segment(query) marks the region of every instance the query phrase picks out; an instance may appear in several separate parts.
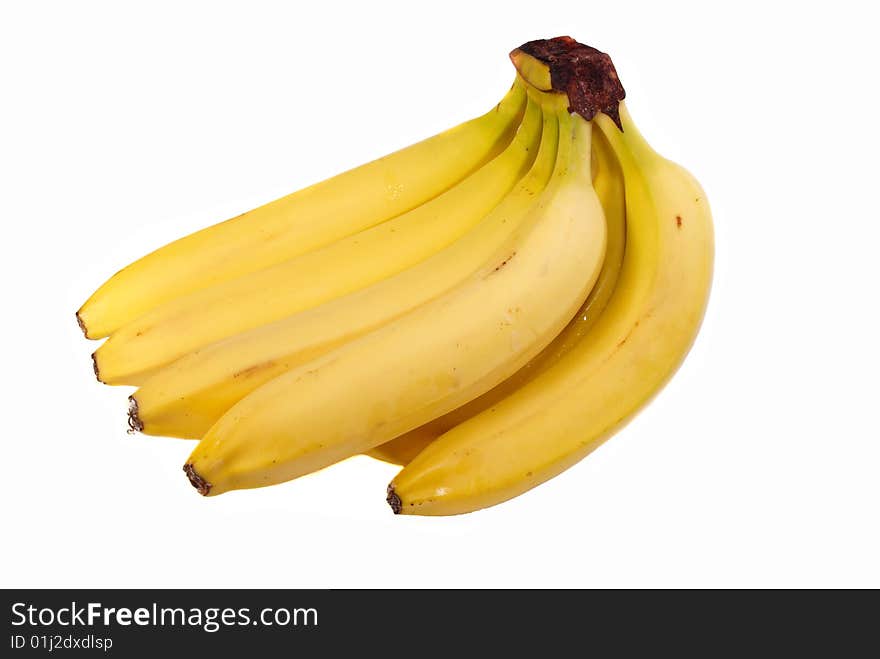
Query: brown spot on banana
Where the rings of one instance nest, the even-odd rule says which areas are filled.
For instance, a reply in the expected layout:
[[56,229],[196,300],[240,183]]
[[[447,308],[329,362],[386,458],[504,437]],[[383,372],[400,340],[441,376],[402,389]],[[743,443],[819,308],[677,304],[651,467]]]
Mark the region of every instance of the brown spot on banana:
[[494,268],[492,272],[497,272],[503,268],[506,264],[510,262],[512,258],[516,255],[516,252],[514,251],[498,265]]
[[[633,333],[638,327],[640,323],[640,320],[636,320],[633,325],[625,336],[618,343],[616,347],[619,348],[623,346],[628,340]],[[647,317],[647,313],[646,315],[642,317]]]
[[274,366],[275,362],[271,360],[256,364],[241,370],[232,375],[233,379],[243,378],[248,377],[263,370],[265,370]]

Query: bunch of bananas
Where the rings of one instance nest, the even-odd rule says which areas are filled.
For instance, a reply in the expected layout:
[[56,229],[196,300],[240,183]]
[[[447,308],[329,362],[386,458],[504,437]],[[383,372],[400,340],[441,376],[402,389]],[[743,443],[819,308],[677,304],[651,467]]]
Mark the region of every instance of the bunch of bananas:
[[682,361],[697,333],[708,297],[713,259],[712,219],[701,186],[686,171],[656,154],[639,134],[623,102],[624,92],[608,55],[566,37],[528,42],[510,54],[518,74],[508,94],[489,113],[390,155],[173,242],[121,270],[96,291],[76,314],[88,339],[108,338],[93,355],[95,373],[102,383],[139,387],[130,398],[129,425],[141,433],[200,439],[183,470],[203,496],[281,483],[363,452],[404,466],[388,487],[387,500],[396,514],[450,515],[487,507],[521,494],[579,461],[626,422],[660,389]]

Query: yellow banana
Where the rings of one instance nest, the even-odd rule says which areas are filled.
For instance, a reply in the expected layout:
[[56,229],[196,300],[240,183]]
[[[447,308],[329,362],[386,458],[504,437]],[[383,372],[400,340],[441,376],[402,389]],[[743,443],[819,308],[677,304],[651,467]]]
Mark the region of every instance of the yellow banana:
[[366,230],[272,267],[180,297],[156,308],[113,333],[94,355],[95,368],[100,380],[108,384],[141,384],[158,369],[193,351],[225,338],[262,326],[368,286],[416,264],[458,239],[495,207],[532,165],[540,141],[543,111],[537,102],[530,102],[516,136],[502,153],[452,188],[408,212]]
[[[269,325],[261,327],[193,352],[151,376],[131,398],[130,425],[148,434],[199,438],[234,404],[262,384],[300,364],[388,322],[453,288],[488,261],[505,243],[524,220],[533,201],[548,184],[556,161],[558,130],[556,113],[544,112],[540,130],[541,140],[534,163],[529,172],[489,214],[461,238],[417,265],[371,286]],[[535,108],[552,101],[535,93]]]
[[369,451],[368,455],[387,462],[404,465],[410,461],[427,445],[445,432],[502,400],[552,366],[577,344],[597,320],[607,304],[616,285],[623,261],[626,228],[624,184],[620,167],[606,139],[599,131],[595,131],[592,140],[593,185],[605,213],[607,232],[607,243],[605,259],[596,284],[585,302],[567,326],[540,354],[509,378],[481,396],[445,415]]
[[184,295],[287,260],[363,230],[408,211],[452,187],[500,153],[511,140],[524,110],[526,94],[519,78],[505,98],[488,113],[421,142],[166,245],[119,271],[97,290],[76,313],[78,321],[88,339],[103,338],[152,309]]
[[495,406],[451,429],[425,448],[395,477],[388,489],[388,501],[396,514],[449,515],[477,510],[510,499],[542,483],[579,461],[617,430],[656,394],[682,362],[698,331],[709,295],[713,256],[713,236],[710,212],[703,190],[687,171],[656,154],[639,134],[623,103],[619,104],[621,131],[607,115],[598,115],[594,122],[606,137],[621,165],[625,185],[627,229],[625,255],[620,277],[609,304],[589,332],[552,367]]
[[605,219],[590,181],[590,123],[568,113],[564,97],[555,96],[559,108],[560,138],[553,179],[535,203],[528,218],[509,241],[488,263],[456,288],[371,333],[288,372],[255,390],[225,413],[200,442],[184,467],[191,482],[204,495],[282,482],[316,470],[377,445],[445,413],[490,389],[539,353],[566,324],[589,293],[599,273],[605,249]]
[[365,452],[368,456],[393,465],[404,466],[408,464],[423,450],[441,434],[433,424],[429,422]]

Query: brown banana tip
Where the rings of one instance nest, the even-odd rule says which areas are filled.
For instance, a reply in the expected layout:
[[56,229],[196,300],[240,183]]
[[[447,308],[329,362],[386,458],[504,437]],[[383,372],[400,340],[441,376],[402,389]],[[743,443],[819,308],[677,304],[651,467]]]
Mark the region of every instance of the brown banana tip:
[[87,328],[80,314],[81,309],[76,312],[76,319],[79,327],[83,333],[84,337],[88,339],[89,337]]
[[143,423],[139,417],[139,407],[137,401],[134,396],[129,396],[128,423],[129,428],[128,433],[132,434],[136,432],[142,432],[144,427]]
[[387,493],[386,500],[395,515],[401,513],[402,508],[402,504],[400,498],[396,493],[393,484],[389,484],[387,488]]
[[623,130],[619,114],[619,104],[625,97],[625,92],[610,56],[597,49],[578,42],[569,36],[530,41],[515,49],[533,57],[549,67],[552,90],[568,94],[569,112],[576,112],[589,122],[599,113],[603,113],[610,117],[621,131]]
[[96,378],[98,382],[103,383],[100,375],[99,368],[96,356],[97,352],[93,352],[91,356],[92,364],[94,373]]
[[187,476],[190,482],[202,496],[208,496],[212,487],[211,483],[208,482],[197,473],[192,463],[188,463],[184,465],[183,469]]

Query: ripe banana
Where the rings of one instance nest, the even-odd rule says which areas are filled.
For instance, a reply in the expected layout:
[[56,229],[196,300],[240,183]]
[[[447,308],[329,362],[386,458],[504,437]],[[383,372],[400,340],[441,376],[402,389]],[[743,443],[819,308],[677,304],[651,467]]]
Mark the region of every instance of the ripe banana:
[[579,461],[615,432],[658,392],[684,359],[697,333],[709,295],[713,256],[713,232],[709,208],[701,187],[687,171],[655,153],[637,130],[623,103],[619,107],[620,129],[610,117],[600,113],[593,122],[607,139],[622,168],[625,188],[627,232],[623,269],[609,304],[589,332],[552,367],[499,403],[448,431],[421,451],[389,484],[387,499],[395,513],[430,515],[459,514],[491,506],[529,490]]
[[482,267],[456,288],[365,336],[333,350],[270,381],[234,405],[202,438],[184,468],[191,482],[204,495],[283,482],[321,468],[382,443],[466,403],[505,379],[537,354],[558,334],[583,302],[596,281],[605,251],[605,219],[590,180],[590,123],[568,112],[564,97],[553,95],[560,128],[554,177],[509,242]]
[[77,319],[87,338],[103,338],[157,306],[187,294],[280,263],[405,213],[452,187],[501,153],[510,141],[524,111],[526,92],[519,78],[505,98],[488,113],[421,142],[166,245],[118,272],[97,290],[77,312]]
[[[541,139],[534,162],[528,173],[505,198],[464,236],[417,265],[376,284],[272,324],[249,331],[191,353],[150,377],[131,398],[130,425],[143,433],[200,439],[224,413],[247,394],[271,379],[341,344],[389,322],[452,289],[488,261],[501,249],[527,217],[533,201],[549,183],[556,162],[558,129],[556,112],[541,112],[542,105],[552,105],[557,100],[539,92],[530,92],[534,98],[531,102],[542,117],[539,130]],[[344,263],[330,262],[325,267],[346,267]]]
[[363,288],[415,265],[458,239],[492,210],[530,168],[540,143],[543,111],[537,102],[530,101],[516,136],[503,152],[452,188],[408,212],[363,231],[275,266],[177,298],[153,310],[116,331],[94,354],[94,364],[99,379],[106,384],[141,384],[161,367],[216,341],[274,322]]
[[605,213],[607,240],[605,260],[595,285],[585,302],[567,326],[540,354],[509,378],[476,399],[426,424],[369,451],[368,455],[384,461],[402,465],[408,464],[425,446],[450,429],[499,402],[552,366],[581,341],[602,313],[614,290],[623,262],[626,228],[626,216],[624,186],[620,167],[607,140],[599,131],[595,131],[592,138],[593,185]]

